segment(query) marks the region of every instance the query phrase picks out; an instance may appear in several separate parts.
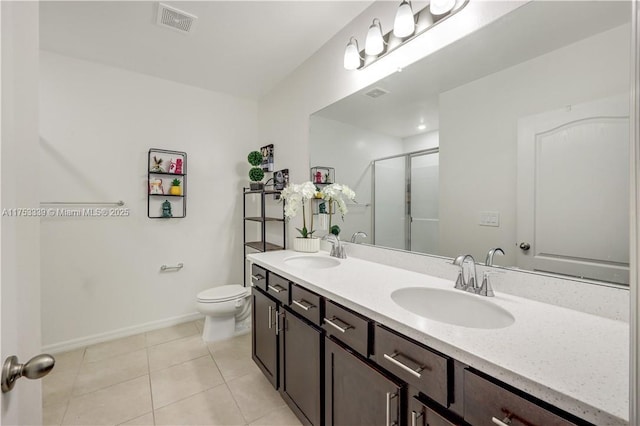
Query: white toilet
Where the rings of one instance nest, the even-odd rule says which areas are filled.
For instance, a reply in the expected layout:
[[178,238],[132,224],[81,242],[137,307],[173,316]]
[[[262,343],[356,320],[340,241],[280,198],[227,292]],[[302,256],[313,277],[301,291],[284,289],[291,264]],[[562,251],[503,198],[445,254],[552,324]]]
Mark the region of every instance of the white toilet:
[[227,339],[250,331],[250,316],[251,310],[250,289],[241,285],[225,285],[204,290],[197,295],[196,307],[199,312],[205,315],[205,322],[203,332],[203,340],[207,342],[212,342]]

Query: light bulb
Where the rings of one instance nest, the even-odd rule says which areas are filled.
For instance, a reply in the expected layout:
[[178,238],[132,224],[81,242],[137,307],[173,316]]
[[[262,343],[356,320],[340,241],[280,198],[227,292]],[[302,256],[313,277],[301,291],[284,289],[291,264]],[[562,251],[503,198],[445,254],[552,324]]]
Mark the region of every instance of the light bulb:
[[361,59],[357,42],[357,40],[352,36],[349,42],[346,47],[344,55],[344,68],[348,70],[354,70],[359,68],[361,64]]
[[455,7],[456,0],[431,0],[429,7],[430,11],[432,15],[443,15],[451,11]]
[[410,4],[405,0],[403,0],[398,9],[395,16],[393,32],[396,37],[402,38],[407,37],[413,34],[415,30],[415,23],[412,9]]
[[384,43],[381,26],[379,19],[375,18],[373,22],[369,28],[366,38],[365,45],[365,52],[367,55],[376,56],[380,54],[384,51]]

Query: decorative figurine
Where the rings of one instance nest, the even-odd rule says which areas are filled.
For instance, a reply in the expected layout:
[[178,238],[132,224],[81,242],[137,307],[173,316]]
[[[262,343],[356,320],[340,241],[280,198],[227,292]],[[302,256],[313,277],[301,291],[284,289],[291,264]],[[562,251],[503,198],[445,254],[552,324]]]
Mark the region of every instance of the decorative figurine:
[[168,200],[164,200],[166,201],[162,203],[162,217],[165,218],[169,218],[173,217],[172,215],[172,211],[171,204]]
[[152,172],[162,173],[166,171],[162,168],[163,159],[161,158],[157,158],[155,155],[153,158],[153,164],[150,170]]
[[176,163],[174,161],[170,160],[169,164],[169,168],[168,172],[171,173],[176,173]]
[[164,192],[163,183],[161,179],[157,179],[151,178],[149,181],[149,187],[150,185],[149,192],[151,194],[164,194]]
[[175,172],[173,173],[182,174],[183,172],[183,160],[179,158],[177,158],[175,164]]
[[322,180],[322,173],[319,171],[317,171],[315,175],[315,183],[323,183]]

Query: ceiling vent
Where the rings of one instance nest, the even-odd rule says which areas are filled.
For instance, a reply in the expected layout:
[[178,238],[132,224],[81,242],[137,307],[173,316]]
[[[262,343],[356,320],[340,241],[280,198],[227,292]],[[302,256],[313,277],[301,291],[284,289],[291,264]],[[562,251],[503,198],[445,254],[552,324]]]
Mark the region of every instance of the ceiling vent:
[[368,96],[372,98],[377,98],[389,93],[391,93],[389,91],[379,87],[377,87],[365,93],[367,97]]
[[156,23],[161,26],[186,34],[193,32],[197,18],[198,17],[165,4],[159,3]]

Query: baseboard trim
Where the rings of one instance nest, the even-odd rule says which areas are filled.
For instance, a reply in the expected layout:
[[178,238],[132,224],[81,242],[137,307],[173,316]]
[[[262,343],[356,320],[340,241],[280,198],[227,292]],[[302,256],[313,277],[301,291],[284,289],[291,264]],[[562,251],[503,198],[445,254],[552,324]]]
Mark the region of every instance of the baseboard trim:
[[42,347],[42,352],[47,353],[54,354],[68,351],[95,344],[119,338],[125,337],[175,325],[200,319],[204,316],[196,311],[194,313],[183,315],[123,328],[107,332],[69,340],[62,342],[46,345]]

